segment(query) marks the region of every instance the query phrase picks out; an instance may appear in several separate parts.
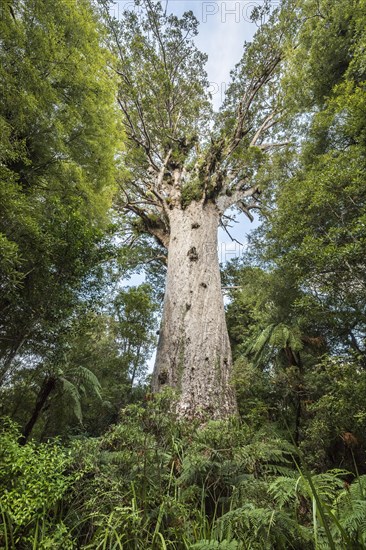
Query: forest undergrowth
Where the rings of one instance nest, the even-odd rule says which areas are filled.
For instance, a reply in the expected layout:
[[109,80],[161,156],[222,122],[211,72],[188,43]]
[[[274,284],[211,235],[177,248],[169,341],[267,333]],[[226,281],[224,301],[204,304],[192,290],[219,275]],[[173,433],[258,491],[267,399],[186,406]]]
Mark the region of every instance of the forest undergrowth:
[[338,468],[320,474],[310,470],[302,453],[287,436],[270,423],[258,430],[237,419],[226,421],[208,421],[202,425],[176,419],[171,410],[172,394],[168,392],[156,397],[148,396],[139,404],[129,405],[122,411],[118,422],[99,438],[71,438],[67,443],[55,440],[39,444],[32,442],[19,447],[20,431],[11,421],[3,421],[1,429],[0,482],[2,487],[0,541],[1,547],[7,549],[81,548],[86,549],[197,549],[204,550],[344,548],[366,548],[366,476]]

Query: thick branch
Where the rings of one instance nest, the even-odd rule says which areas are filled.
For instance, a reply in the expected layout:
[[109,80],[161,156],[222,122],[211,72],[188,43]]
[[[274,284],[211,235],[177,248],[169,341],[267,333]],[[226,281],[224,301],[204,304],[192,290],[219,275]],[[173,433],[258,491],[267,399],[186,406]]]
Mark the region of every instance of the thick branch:
[[154,236],[161,245],[168,249],[169,243],[169,230],[160,211],[159,215],[150,214],[135,204],[131,203],[127,203],[123,208],[127,211],[132,212],[138,216],[142,222],[144,231]]
[[254,194],[258,192],[258,186],[253,186],[246,189],[237,189],[228,195],[223,195],[219,197],[216,201],[217,206],[219,210],[222,214],[229,208],[233,206],[242,202],[245,198],[253,196]]
[[262,150],[265,151],[267,151],[271,149],[283,147],[287,146],[291,144],[291,142],[281,142],[277,143],[263,143],[257,146]]
[[261,209],[261,205],[257,203],[254,203],[247,205],[244,203],[239,203],[238,206],[243,213],[248,217],[251,222],[255,221],[253,216],[250,212],[250,210],[255,209]]
[[264,121],[256,132],[250,144],[251,147],[256,146],[259,139],[265,131],[266,131],[277,123],[277,121],[273,120],[277,113],[276,112],[272,112]]

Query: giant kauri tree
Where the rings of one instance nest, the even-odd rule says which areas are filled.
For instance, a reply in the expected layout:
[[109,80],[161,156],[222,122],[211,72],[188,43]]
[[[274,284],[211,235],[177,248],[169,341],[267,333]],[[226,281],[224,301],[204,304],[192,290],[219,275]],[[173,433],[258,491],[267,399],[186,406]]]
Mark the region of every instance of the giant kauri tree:
[[129,146],[124,158],[127,174],[121,187],[123,210],[136,232],[151,234],[167,252],[167,277],[162,319],[153,378],[153,390],[158,391],[167,385],[179,391],[178,414],[187,417],[207,415],[213,418],[223,418],[236,413],[236,400],[230,381],[232,360],[223,304],[217,248],[218,226],[226,221],[228,208],[236,207],[251,216],[250,210],[258,206],[259,189],[255,179],[256,170],[266,152],[282,144],[269,142],[269,129],[275,125],[281,115],[280,101],[276,90],[276,81],[282,57],[283,39],[280,19],[262,28],[251,45],[245,45],[242,59],[235,68],[224,105],[219,114],[212,114],[205,66],[206,56],[197,50],[193,40],[197,32],[198,22],[190,11],[180,18],[164,13],[160,3],[144,0],[117,20],[106,14],[111,32],[111,44],[118,57],[117,72],[120,78],[118,102],[123,114]]

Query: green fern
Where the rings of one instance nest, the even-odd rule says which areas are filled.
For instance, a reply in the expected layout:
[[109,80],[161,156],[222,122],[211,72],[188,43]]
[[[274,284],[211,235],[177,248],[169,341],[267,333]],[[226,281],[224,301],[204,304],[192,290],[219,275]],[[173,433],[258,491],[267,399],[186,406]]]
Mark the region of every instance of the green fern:
[[299,525],[297,520],[285,511],[275,509],[268,507],[258,507],[254,503],[248,502],[241,507],[231,511],[221,517],[218,521],[224,533],[230,528],[234,530],[238,539],[244,543],[243,548],[248,548],[262,550],[275,548],[298,548],[300,543],[311,541],[311,531],[306,527]]
[[283,349],[290,348],[294,351],[297,352],[303,349],[303,345],[300,328],[296,326],[291,327],[283,323],[277,324],[270,324],[257,335],[253,341],[249,343],[245,350],[245,355],[254,355],[254,362],[258,364],[264,361],[267,354],[271,352],[274,349]]
[[[351,485],[347,485],[341,492],[339,492],[334,500],[332,513],[337,517],[340,524],[354,544],[366,548],[366,475],[356,477]],[[338,529],[333,529],[335,535]]]
[[69,378],[74,381],[75,384],[83,395],[91,394],[102,400],[101,392],[102,390],[100,383],[96,375],[92,371],[85,367],[80,366],[75,369],[70,370],[66,371]]
[[102,401],[101,389],[102,389],[99,381],[95,374],[87,368],[79,366],[81,367],[71,369],[67,368],[59,372],[58,384],[61,395],[65,403],[65,408],[70,411],[73,416],[77,419],[81,425],[83,421],[82,408],[81,404],[82,398],[88,395],[93,395]]
[[82,419],[81,398],[77,386],[65,378],[63,377],[58,380],[58,382],[61,386],[62,397],[66,403],[67,407],[82,425]]

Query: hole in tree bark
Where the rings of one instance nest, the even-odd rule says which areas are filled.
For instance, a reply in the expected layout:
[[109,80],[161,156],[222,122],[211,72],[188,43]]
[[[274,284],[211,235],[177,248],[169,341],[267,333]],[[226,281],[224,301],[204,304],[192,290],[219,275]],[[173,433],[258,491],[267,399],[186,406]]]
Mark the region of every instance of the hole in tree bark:
[[158,376],[158,380],[161,385],[167,384],[166,383],[168,379],[168,375],[166,371],[162,371]]
[[199,285],[202,286],[200,287],[207,288],[207,284],[203,282]]
[[199,224],[195,222],[196,223],[192,223],[191,228],[193,229],[197,229],[201,226]]
[[187,255],[192,262],[198,260],[198,255],[197,251],[195,247],[193,247],[188,251]]

